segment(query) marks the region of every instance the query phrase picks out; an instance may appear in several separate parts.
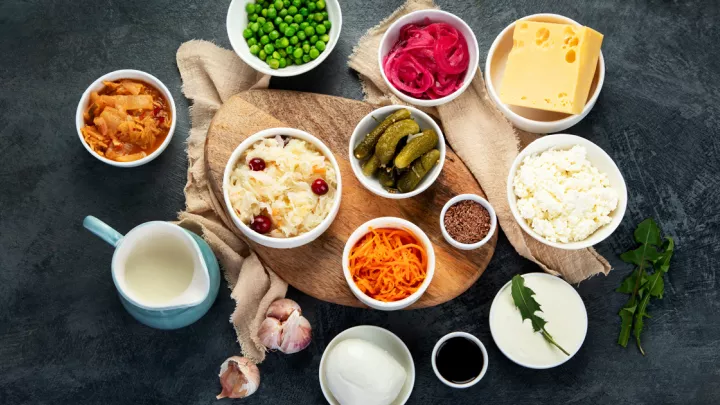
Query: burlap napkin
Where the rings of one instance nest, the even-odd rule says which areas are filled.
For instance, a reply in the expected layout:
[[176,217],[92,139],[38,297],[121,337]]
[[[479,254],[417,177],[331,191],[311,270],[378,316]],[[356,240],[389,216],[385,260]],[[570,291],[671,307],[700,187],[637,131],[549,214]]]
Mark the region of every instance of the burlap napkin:
[[222,205],[211,190],[208,181],[204,156],[205,141],[210,123],[215,113],[228,98],[239,92],[253,88],[267,88],[270,78],[259,74],[239,59],[234,52],[222,49],[207,41],[190,41],[179,47],[176,59],[183,82],[183,93],[194,103],[190,109],[191,127],[187,143],[189,165],[185,189],[186,211],[179,213],[180,225],[199,234],[206,240],[217,256],[236,305],[230,320],[234,326],[243,355],[258,363],[264,360],[266,350],[257,337],[257,331],[270,304],[274,301],[285,296],[288,285],[269,269],[265,269],[237,232]]
[[[542,269],[550,273],[563,276],[568,282],[577,283],[597,273],[607,274],[610,270],[610,264],[592,248],[574,251],[551,248],[537,241],[523,232],[515,220],[507,202],[506,181],[510,167],[521,148],[539,136],[516,130],[495,107],[492,101],[488,98],[482,73],[478,70],[470,87],[457,99],[432,111],[442,121],[446,140],[475,176],[495,210],[501,227],[511,243],[522,256],[537,263]],[[375,104],[402,103],[388,89],[380,73],[377,52],[382,35],[397,18],[414,11],[436,7],[432,0],[409,0],[398,10],[377,26],[369,30],[356,47],[349,61],[349,66],[359,73],[367,101]]]

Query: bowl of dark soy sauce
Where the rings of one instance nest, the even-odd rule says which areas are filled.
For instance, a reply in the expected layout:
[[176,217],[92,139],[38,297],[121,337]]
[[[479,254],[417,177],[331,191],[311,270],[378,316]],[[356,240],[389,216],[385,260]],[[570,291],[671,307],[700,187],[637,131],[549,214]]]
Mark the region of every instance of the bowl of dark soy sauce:
[[436,344],[432,353],[432,366],[437,377],[445,384],[454,388],[468,388],[480,381],[486,373],[488,365],[488,357],[486,349],[480,340],[471,334],[463,332],[453,332],[442,337]]

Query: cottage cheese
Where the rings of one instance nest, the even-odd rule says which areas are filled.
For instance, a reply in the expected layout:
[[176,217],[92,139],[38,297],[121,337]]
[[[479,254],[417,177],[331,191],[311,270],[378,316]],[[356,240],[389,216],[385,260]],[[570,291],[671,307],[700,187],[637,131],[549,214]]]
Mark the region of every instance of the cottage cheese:
[[517,197],[517,208],[520,215],[534,231],[549,241],[566,243],[585,240],[599,228],[611,222],[610,214],[618,207],[618,194],[610,185],[607,175],[602,173],[586,159],[587,149],[577,145],[567,150],[551,149],[542,153],[526,157],[519,166],[513,183],[514,193]]

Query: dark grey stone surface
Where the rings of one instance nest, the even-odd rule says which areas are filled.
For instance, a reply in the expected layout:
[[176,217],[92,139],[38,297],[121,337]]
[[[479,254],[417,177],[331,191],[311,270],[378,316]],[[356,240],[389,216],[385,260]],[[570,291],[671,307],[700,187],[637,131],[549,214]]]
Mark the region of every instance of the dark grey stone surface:
[[[0,3],[0,329],[0,404],[212,404],[219,387],[216,376],[220,362],[239,351],[228,317],[234,306],[225,287],[207,316],[188,328],[170,332],[153,330],[134,321],[120,306],[109,272],[112,249],[80,227],[86,214],[96,215],[123,232],[147,220],[171,220],[182,207],[186,165],[184,142],[190,124],[174,54],[182,42],[195,38],[210,40],[229,48],[224,20],[229,0],[198,2],[181,0],[69,1],[5,0]],[[564,14],[605,33],[604,51],[608,71],[604,89],[594,110],[582,123],[568,131],[596,142],[614,158],[627,180],[630,198],[626,218],[614,235],[597,248],[615,267],[608,277],[598,276],[578,286],[589,314],[589,332],[582,350],[564,366],[543,372],[524,369],[504,358],[491,339],[487,319],[492,296],[514,274],[539,270],[519,257],[501,234],[494,258],[484,276],[467,292],[450,303],[426,310],[390,313],[348,308],[320,302],[291,289],[289,295],[301,304],[315,331],[311,347],[296,355],[271,354],[261,366],[262,388],[242,404],[323,404],[316,371],[325,345],[347,327],[368,323],[390,329],[407,343],[416,362],[417,378],[410,404],[521,403],[592,404],[720,404],[720,315],[718,271],[720,248],[720,140],[720,8],[717,1],[439,1],[443,8],[462,16],[476,31],[483,59],[495,35],[514,19],[540,11]],[[151,72],[166,83],[176,99],[179,114],[176,135],[168,149],[156,161],[134,170],[119,170],[92,158],[78,142],[73,120],[78,99],[88,84],[107,71],[132,67]],[[617,312],[627,297],[612,291],[631,269],[617,258],[619,253],[632,246],[633,227],[648,215],[657,219],[666,233],[676,236],[678,249],[666,282],[667,293],[663,301],[653,302],[644,337],[645,358],[632,345],[625,350],[615,344],[619,323]],[[307,75],[273,81],[272,87],[310,91],[359,99],[363,96],[357,79],[345,62],[359,36],[402,3],[398,1],[342,1],[344,25],[340,43],[325,63]],[[467,391],[447,389],[434,377],[428,357],[437,338],[455,329],[475,333],[487,346],[491,363],[485,379]]]

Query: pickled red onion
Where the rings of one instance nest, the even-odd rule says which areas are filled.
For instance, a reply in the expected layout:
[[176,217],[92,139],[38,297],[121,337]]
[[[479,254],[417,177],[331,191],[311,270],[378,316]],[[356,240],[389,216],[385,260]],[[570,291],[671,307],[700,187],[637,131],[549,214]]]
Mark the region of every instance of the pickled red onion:
[[388,79],[393,86],[402,92],[410,96],[421,99],[435,99],[447,96],[458,90],[462,85],[469,66],[469,52],[467,43],[464,37],[457,29],[446,23],[431,23],[427,21],[424,25],[414,24],[408,24],[401,28],[398,40],[383,61],[383,68]]

